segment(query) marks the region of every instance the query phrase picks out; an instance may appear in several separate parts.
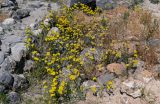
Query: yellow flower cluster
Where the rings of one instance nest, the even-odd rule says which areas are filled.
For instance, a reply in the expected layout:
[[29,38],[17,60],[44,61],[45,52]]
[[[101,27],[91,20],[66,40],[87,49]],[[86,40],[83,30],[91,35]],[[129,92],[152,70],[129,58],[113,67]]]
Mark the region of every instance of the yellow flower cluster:
[[50,88],[49,92],[51,96],[52,97],[56,96],[56,92],[58,85],[58,76],[57,76],[53,78],[51,85],[51,90]]
[[62,81],[58,89],[58,93],[61,95],[62,95],[65,87],[66,83],[65,81]]
[[112,89],[113,89],[113,81],[109,80],[111,81],[106,82],[106,88],[108,91]]
[[[109,63],[117,62],[121,59],[125,63],[128,68],[132,64],[128,62],[128,57],[122,57],[127,54],[123,51],[119,50],[115,50],[109,47],[115,46],[113,41],[109,46],[110,39],[107,33],[107,26],[102,26],[101,20],[95,18],[87,24],[84,21],[78,22],[77,15],[77,11],[82,11],[87,16],[94,16],[97,12],[92,10],[87,6],[83,4],[77,4],[70,8],[65,7],[61,12],[56,14],[55,18],[56,22],[56,26],[60,32],[49,31],[51,28],[52,24],[47,24],[41,23],[41,26],[40,26],[44,33],[39,35],[37,38],[38,43],[34,44],[30,35],[33,33],[28,29],[26,32],[28,37],[26,41],[28,47],[31,51],[33,59],[37,64],[37,68],[38,67],[46,72],[48,76],[52,78],[52,81],[44,84],[44,88],[49,90],[50,98],[56,99],[60,97],[64,97],[69,96],[70,92],[75,92],[82,89],[78,81],[81,80],[81,75],[85,75],[85,77],[90,77],[93,81],[97,82],[97,76],[92,75],[92,70],[90,70],[90,67],[93,67],[94,70],[97,65],[99,70],[97,71],[101,71],[102,67]],[[90,49],[87,52],[83,54],[85,58],[90,60],[92,64],[86,67],[89,69],[84,70],[86,63],[81,55],[82,51],[88,48]],[[113,89],[113,82],[109,80],[106,84],[107,90]],[[138,53],[136,50],[134,51],[133,64],[137,64],[136,58],[138,58]],[[96,54],[100,55],[100,53],[103,53],[103,57],[98,60],[96,60],[97,55]],[[52,19],[54,16],[52,12],[46,18]],[[92,86],[91,89],[95,93],[97,90],[96,86]],[[100,52],[96,49],[103,49],[104,52]],[[107,21],[103,21],[103,24],[105,24]]]

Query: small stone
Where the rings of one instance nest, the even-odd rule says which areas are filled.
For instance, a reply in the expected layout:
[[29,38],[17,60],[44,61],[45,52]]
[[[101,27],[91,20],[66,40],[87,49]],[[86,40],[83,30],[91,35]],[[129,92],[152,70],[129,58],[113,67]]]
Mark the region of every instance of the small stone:
[[102,75],[97,78],[97,82],[102,85],[106,85],[107,82],[114,79],[114,75],[107,73],[106,73]]
[[24,90],[28,88],[29,84],[28,80],[25,78],[23,74],[19,74],[21,75],[13,75],[14,79],[13,88],[15,91],[22,90]]
[[126,69],[125,65],[117,63],[113,63],[108,65],[107,66],[107,70],[112,73],[115,73],[117,75],[122,75],[126,73]]
[[160,39],[149,39],[148,41],[148,45],[152,47],[156,46],[160,46]]
[[51,33],[55,32],[53,33],[60,33],[59,29],[56,27],[52,27],[50,31],[49,30],[48,35],[54,35]]
[[4,20],[5,21],[1,23],[6,26],[7,24],[7,26],[12,25],[15,23],[14,19],[12,18],[8,18]]
[[83,81],[82,88],[83,86],[84,90],[88,90],[89,89],[93,86],[97,86],[95,87],[100,88],[100,85],[96,82],[89,80],[84,82]]
[[51,21],[49,19],[45,19],[44,21],[44,25],[49,25],[49,21]]
[[25,71],[31,71],[34,67],[34,61],[30,60],[27,60],[25,63],[25,65],[23,69]]
[[42,33],[42,29],[37,29],[39,30],[34,30],[33,33],[34,36],[36,36]]
[[29,27],[32,29],[30,30],[36,30],[38,28],[38,24],[40,23],[32,23],[32,25],[31,23]]
[[0,35],[4,35],[4,30],[1,26],[0,29]]
[[3,63],[4,59],[4,53],[0,51],[0,65]]
[[20,104],[21,103],[21,99],[19,94],[16,92],[10,92],[7,97],[7,99],[9,103],[10,104]]

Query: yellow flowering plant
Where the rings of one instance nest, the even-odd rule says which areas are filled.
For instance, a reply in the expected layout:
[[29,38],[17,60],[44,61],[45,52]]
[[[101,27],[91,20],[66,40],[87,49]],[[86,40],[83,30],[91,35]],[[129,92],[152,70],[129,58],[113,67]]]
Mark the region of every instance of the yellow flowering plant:
[[[82,87],[81,85],[85,78],[92,80],[96,82],[98,77],[97,72],[102,71],[102,66],[106,66],[108,64],[115,62],[124,62],[127,66],[131,65],[128,60],[129,57],[133,57],[133,61],[134,65],[137,64],[136,58],[137,60],[138,54],[136,50],[133,56],[129,55],[127,49],[123,49],[119,50],[114,49],[111,47],[115,44],[115,40],[114,43],[112,37],[108,32],[109,27],[108,26],[108,19],[104,18],[100,18],[97,16],[101,14],[98,13],[98,9],[94,11],[87,6],[83,4],[76,4],[70,8],[66,7],[62,8],[58,13],[50,12],[46,18],[49,19],[49,23],[45,24],[42,20],[40,27],[42,29],[42,33],[38,34],[37,36],[33,36],[31,31],[28,27],[26,30],[27,39],[26,41],[26,45],[31,53],[31,56],[36,63],[37,69],[39,68],[42,73],[42,75],[46,74],[53,80],[49,80],[49,82],[44,84],[44,88],[50,97],[50,102],[54,102],[61,103],[65,100],[69,100],[72,98],[76,99],[77,98],[81,98],[83,95]],[[106,86],[108,90],[112,88],[113,83],[108,82]],[[57,27],[60,32],[51,31],[52,27]],[[92,92],[97,92],[97,88],[95,86],[91,87]],[[88,50],[82,56],[82,53],[86,49],[90,49]],[[97,57],[100,53],[100,57],[98,60]],[[98,49],[103,50],[98,52]],[[96,70],[96,65],[99,70]],[[86,77],[84,78],[82,76]]]

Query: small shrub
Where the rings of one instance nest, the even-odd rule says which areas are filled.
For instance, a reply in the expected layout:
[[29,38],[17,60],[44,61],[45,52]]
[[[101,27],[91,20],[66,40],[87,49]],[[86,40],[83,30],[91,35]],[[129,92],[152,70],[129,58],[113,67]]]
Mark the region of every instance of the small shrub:
[[0,93],[0,103],[3,104],[8,104],[7,99],[7,98],[6,94],[2,93]]

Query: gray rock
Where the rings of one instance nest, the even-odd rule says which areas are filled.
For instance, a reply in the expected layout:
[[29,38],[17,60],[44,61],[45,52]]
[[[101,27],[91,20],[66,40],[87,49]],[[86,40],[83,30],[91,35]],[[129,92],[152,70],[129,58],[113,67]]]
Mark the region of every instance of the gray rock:
[[24,41],[24,37],[15,35],[12,35],[4,37],[4,40],[3,38],[2,43],[9,44],[19,43]]
[[83,60],[85,64],[85,62],[89,62],[89,60],[91,60],[84,55],[88,54],[88,56],[93,56],[95,61],[101,61],[103,57],[103,50],[102,49],[98,49],[98,48],[93,51],[92,50],[91,52],[92,48],[85,48],[81,53],[80,55],[82,59],[82,62]]
[[122,93],[126,93],[128,95],[132,96],[133,98],[137,98],[142,96],[142,91],[144,88],[144,83],[138,80],[131,79],[127,80],[123,82],[122,81],[121,90]]
[[32,25],[31,23],[29,27],[31,28],[31,30],[35,30],[36,29],[38,24],[36,23],[32,23]]
[[44,25],[49,25],[50,18],[49,20],[48,18],[44,20]]
[[96,0],[96,5],[101,8],[106,9],[112,9],[116,7],[116,3],[115,0]]
[[34,1],[36,2],[32,2],[28,4],[28,8],[38,9],[39,8],[43,6],[44,4],[43,3],[39,1]]
[[19,74],[21,75],[13,75],[14,78],[13,89],[16,91],[24,90],[28,88],[29,86],[28,80],[25,78],[23,74]]
[[74,4],[79,2],[82,3],[86,4],[93,1],[94,0],[70,0],[70,6],[72,6]]
[[5,89],[5,86],[1,85],[0,86],[0,93],[4,93]]
[[18,6],[17,2],[15,1],[17,0],[5,0],[2,4],[1,6],[2,8],[5,7]]
[[4,53],[0,51],[0,66],[4,60]]
[[59,29],[56,27],[52,27],[50,31],[49,30],[48,35],[52,35],[50,34],[54,35],[51,33],[60,33]]
[[157,73],[160,73],[160,64],[156,65],[155,65],[152,70],[153,70]]
[[84,91],[86,91],[90,89],[92,87],[96,87],[97,89],[97,91],[100,87],[100,85],[96,82],[89,80],[84,82],[83,81],[82,86]]
[[102,85],[106,85],[107,82],[114,79],[114,75],[113,74],[105,73],[105,74],[100,76],[97,78],[97,82]]
[[16,66],[16,62],[11,58],[13,57],[7,56],[9,57],[5,58],[4,62],[0,65],[1,69],[1,70],[6,71],[13,72]]
[[16,11],[12,16],[13,18],[17,20],[18,18],[18,20],[21,19],[25,18],[26,17],[30,16],[30,10],[28,9],[20,9]]
[[33,35],[37,36],[38,35],[42,33],[42,29],[37,29],[39,30],[34,30],[33,33]]
[[4,30],[1,26],[0,29],[0,35],[4,35]]
[[[83,64],[84,70],[89,71],[93,71],[95,69],[94,62],[96,61],[97,62],[101,62],[103,58],[103,50],[102,49],[98,49],[98,48],[93,51],[92,52],[92,48],[85,48],[80,54],[81,62],[82,60]],[[91,57],[94,59],[89,58]],[[89,67],[90,70],[88,70]],[[89,77],[89,76],[90,75],[86,76]]]
[[9,44],[10,43],[5,43],[1,45],[1,51],[5,53],[3,54],[9,54],[11,50]]
[[14,79],[13,79],[12,75],[5,71],[0,71],[0,84],[4,85],[5,86],[12,86],[13,84]]
[[17,43],[15,46],[11,47],[11,56],[13,59],[14,60],[17,62],[21,62],[20,61],[22,58],[23,57],[27,56],[26,55],[26,50],[25,43]]
[[24,4],[25,2],[25,0],[16,0],[18,4]]
[[155,46],[160,46],[160,39],[151,39],[148,41],[148,45],[152,47]]
[[154,102],[154,104],[160,104],[160,89],[159,91],[160,85],[160,81],[158,80],[153,80],[145,86],[144,92],[144,96],[148,103],[149,102]]
[[19,94],[16,92],[10,92],[7,97],[7,99],[9,103],[10,104],[20,104],[21,103],[21,99]]
[[15,22],[13,18],[9,18],[5,19],[2,23],[4,26],[6,26],[13,25]]
[[25,65],[23,69],[24,71],[28,71],[32,70],[33,67],[34,69],[34,61],[30,60],[27,60],[25,63]]

